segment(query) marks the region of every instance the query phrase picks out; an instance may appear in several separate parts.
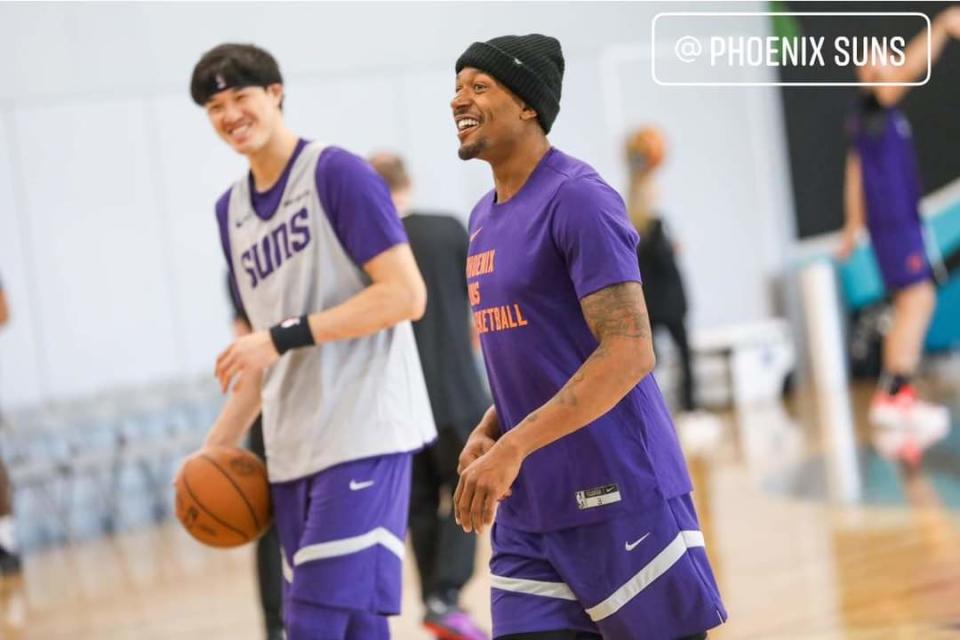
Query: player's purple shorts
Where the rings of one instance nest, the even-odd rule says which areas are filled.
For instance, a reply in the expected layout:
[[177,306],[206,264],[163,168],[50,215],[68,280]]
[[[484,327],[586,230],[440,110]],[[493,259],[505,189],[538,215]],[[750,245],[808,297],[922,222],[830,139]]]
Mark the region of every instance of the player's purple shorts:
[[890,228],[871,230],[871,241],[886,289],[890,292],[896,292],[919,282],[932,279],[932,271],[926,255],[925,246],[920,224],[912,225],[901,224]]
[[[411,475],[411,453],[403,453],[365,459],[341,464],[301,479],[271,485],[276,524],[282,548],[284,581],[284,614],[288,630],[291,625],[290,616],[310,616],[311,606],[356,611],[360,619],[369,614],[380,616],[400,613],[404,540],[407,524]],[[297,619],[297,628],[310,628],[309,621]]]
[[704,549],[704,541],[689,494],[666,501],[644,513],[625,515],[602,523],[543,533],[526,532],[495,524],[492,535],[493,555],[491,562],[494,636],[568,629],[600,633],[605,640],[670,640],[703,632],[724,622],[727,616]]

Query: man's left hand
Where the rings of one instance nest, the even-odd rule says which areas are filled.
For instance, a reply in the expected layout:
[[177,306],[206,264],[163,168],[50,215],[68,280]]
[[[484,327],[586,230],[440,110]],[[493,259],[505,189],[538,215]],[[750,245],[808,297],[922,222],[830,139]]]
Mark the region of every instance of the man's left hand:
[[486,525],[492,524],[497,504],[501,500],[510,495],[510,487],[518,475],[523,459],[519,450],[511,444],[509,437],[500,440],[484,454],[471,463],[461,474],[453,499],[456,522],[467,532],[474,531],[481,534]]

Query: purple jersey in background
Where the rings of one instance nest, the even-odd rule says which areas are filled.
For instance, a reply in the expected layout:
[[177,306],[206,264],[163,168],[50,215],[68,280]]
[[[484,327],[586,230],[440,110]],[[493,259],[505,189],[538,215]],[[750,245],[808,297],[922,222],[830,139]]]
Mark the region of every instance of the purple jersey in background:
[[[556,394],[598,346],[582,314],[580,299],[614,284],[640,281],[636,250],[638,236],[628,220],[622,199],[590,166],[551,147],[520,191],[504,205],[496,204],[493,190],[472,210],[467,275],[470,299],[496,406],[503,430],[509,430]],[[527,457],[513,488],[513,495],[499,505],[498,522],[520,530],[539,532],[600,522],[624,513],[637,512],[692,490],[673,424],[653,375],[648,375],[603,417]]]
[[900,111],[894,108],[885,108],[870,100],[850,125],[854,147],[860,158],[862,181],[866,210],[866,223],[886,287],[894,291],[931,277],[931,271],[926,256],[919,211],[919,202],[922,194],[916,157],[909,123]]

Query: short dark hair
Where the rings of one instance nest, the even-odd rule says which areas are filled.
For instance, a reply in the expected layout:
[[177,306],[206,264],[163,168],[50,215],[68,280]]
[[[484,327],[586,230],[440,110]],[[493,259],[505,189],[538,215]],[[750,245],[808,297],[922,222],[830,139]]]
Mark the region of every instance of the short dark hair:
[[203,106],[217,93],[224,90],[256,86],[265,88],[274,84],[283,84],[283,80],[278,64],[272,55],[263,49],[250,44],[224,43],[206,52],[195,66],[191,77],[190,90],[193,101],[199,106]]

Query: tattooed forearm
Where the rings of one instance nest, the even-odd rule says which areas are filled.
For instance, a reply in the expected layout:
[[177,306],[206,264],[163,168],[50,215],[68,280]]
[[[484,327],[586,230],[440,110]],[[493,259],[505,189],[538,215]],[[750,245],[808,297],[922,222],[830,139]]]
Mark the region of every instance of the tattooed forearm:
[[608,287],[581,299],[581,307],[588,325],[600,345],[586,362],[593,362],[597,360],[612,359],[616,364],[614,369],[609,372],[611,376],[637,380],[653,369],[655,363],[649,322],[641,284],[634,282],[629,282]]
[[[588,377],[588,372],[601,365],[601,362],[609,357],[610,351],[607,345],[601,343],[587,359],[584,364],[568,381],[560,390],[552,400],[561,406],[576,407],[580,404],[579,396],[583,395],[581,388]],[[616,372],[616,377],[629,376],[631,367],[619,368]]]
[[525,456],[592,422],[613,408],[653,367],[655,361],[650,340],[650,329],[641,289],[639,283],[628,283],[607,288],[584,298],[581,303],[585,318],[598,343],[593,352],[555,395],[525,418],[520,424],[505,435],[506,440],[516,446]]
[[573,407],[578,406],[578,401],[576,393],[576,387],[584,380],[585,375],[581,369],[567,382],[555,396],[556,401],[561,405]]
[[650,329],[641,284],[634,282],[628,282],[603,289],[582,299],[581,306],[584,316],[594,336],[601,342],[608,337],[621,337],[643,339],[650,339]]

